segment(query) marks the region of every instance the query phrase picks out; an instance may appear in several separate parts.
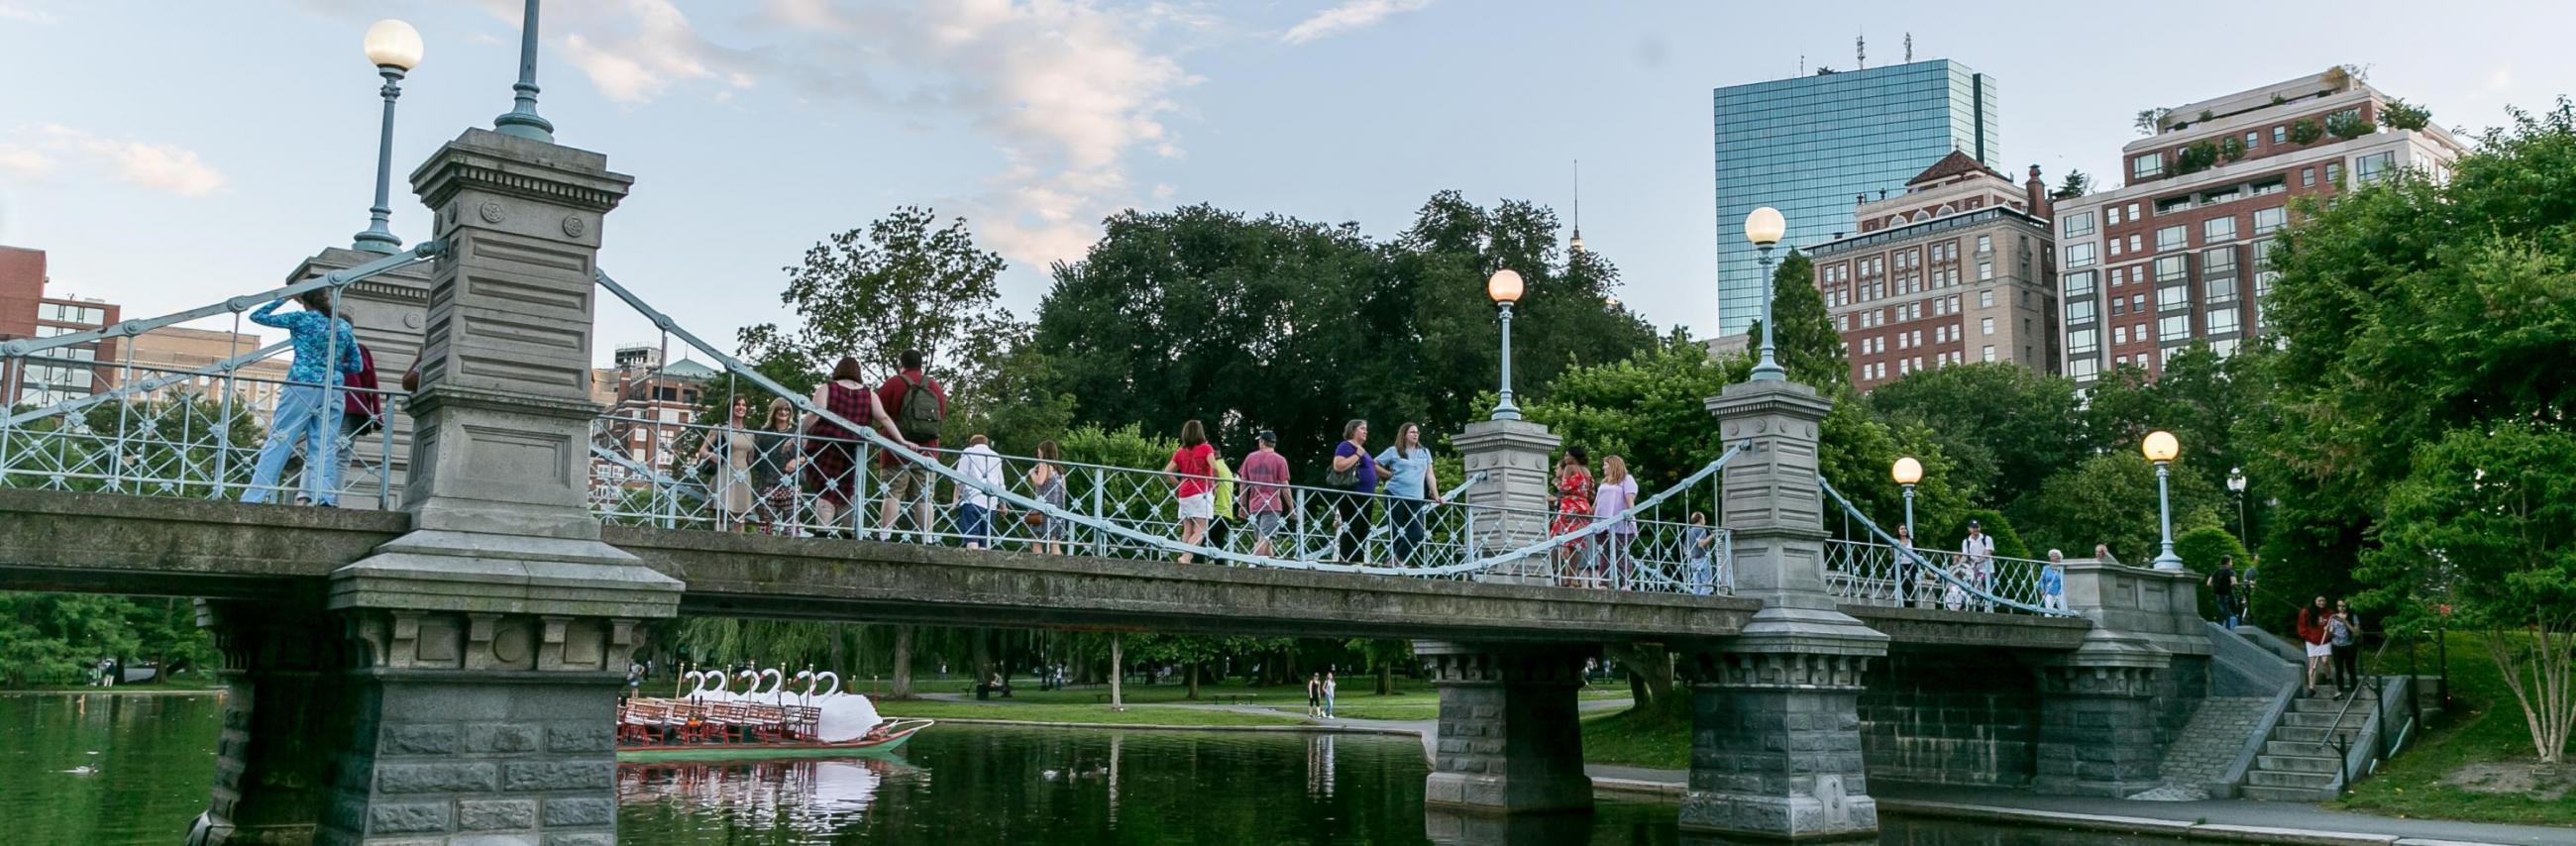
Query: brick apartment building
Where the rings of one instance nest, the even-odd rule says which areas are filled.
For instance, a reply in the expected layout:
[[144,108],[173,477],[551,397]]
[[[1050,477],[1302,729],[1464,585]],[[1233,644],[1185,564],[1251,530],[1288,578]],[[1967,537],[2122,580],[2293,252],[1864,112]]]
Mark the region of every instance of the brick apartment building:
[[2166,357],[2198,340],[2225,356],[2265,331],[2264,302],[2275,276],[2266,263],[2273,240],[2292,217],[2291,200],[2305,196],[2327,196],[2347,185],[2366,184],[2406,168],[2423,168],[2440,178],[2463,147],[2437,125],[2408,130],[2389,126],[2389,98],[2341,68],[2171,109],[2153,134],[2122,147],[2123,186],[2057,203],[2065,374],[2087,388],[2116,366],[2137,366],[2158,374]]
[[2044,373],[2056,373],[2058,361],[2050,200],[2035,165],[2023,186],[1956,150],[1908,181],[1900,195],[1855,198],[1853,232],[1808,249],[1819,288],[1846,348],[1854,385],[1865,392],[1915,371],[1975,361],[2007,361]]
[[[122,319],[120,306],[98,300],[48,294],[47,256],[43,250],[0,246],[0,341],[23,338],[46,338],[100,328]],[[116,361],[121,349],[116,339],[103,339],[50,352],[55,361],[0,362],[0,391],[5,391],[4,403],[48,405],[89,395],[110,386],[114,375],[107,367],[78,365],[71,361]]]

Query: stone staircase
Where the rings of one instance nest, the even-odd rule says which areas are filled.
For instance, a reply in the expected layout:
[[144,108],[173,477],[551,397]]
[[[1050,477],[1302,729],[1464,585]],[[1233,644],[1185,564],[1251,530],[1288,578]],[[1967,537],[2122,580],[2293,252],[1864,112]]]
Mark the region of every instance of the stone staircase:
[[2329,689],[2321,688],[2318,696],[2297,696],[2272,730],[2240,790],[2245,799],[2311,802],[2335,799],[2342,785],[2342,754],[2334,742],[2339,739],[2347,745],[2367,741],[2356,739],[2377,709],[2378,697],[2362,690],[2351,701],[2334,696]]

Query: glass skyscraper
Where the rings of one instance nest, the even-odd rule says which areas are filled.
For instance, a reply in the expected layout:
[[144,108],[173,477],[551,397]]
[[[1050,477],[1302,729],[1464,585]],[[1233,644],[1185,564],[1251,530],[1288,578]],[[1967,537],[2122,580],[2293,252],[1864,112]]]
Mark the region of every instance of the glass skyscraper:
[[1788,224],[1782,248],[1809,246],[1852,231],[1855,197],[1902,190],[1905,181],[1955,149],[2000,170],[1994,80],[1948,59],[1716,88],[1713,92],[1720,336],[1742,335],[1761,314],[1764,286],[1755,248],[1743,238],[1742,221],[1754,209],[1766,205],[1779,209]]

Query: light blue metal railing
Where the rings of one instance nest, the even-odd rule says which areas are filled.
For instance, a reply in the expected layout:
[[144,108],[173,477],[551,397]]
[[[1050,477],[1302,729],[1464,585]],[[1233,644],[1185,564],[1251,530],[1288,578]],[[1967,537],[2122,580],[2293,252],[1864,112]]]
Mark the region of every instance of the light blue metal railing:
[[1879,542],[1826,541],[1826,578],[1829,590],[1845,601],[1865,604],[1985,612],[2016,612],[2047,616],[2073,616],[2062,605],[2049,603],[2040,591],[2046,562],[1996,556],[1979,556],[1977,560],[1955,553],[1929,553],[1900,544],[1819,475],[1819,488]]

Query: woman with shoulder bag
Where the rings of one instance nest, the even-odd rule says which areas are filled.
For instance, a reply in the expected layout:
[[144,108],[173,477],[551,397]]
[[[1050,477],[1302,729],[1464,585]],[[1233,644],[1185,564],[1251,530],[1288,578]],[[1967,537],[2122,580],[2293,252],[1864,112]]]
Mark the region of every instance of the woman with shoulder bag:
[[1368,425],[1364,419],[1353,419],[1346,424],[1341,441],[1336,444],[1326,479],[1326,487],[1334,489],[1333,507],[1337,521],[1336,546],[1339,561],[1356,564],[1365,564],[1365,542],[1371,527],[1368,506],[1379,485],[1379,468],[1365,447]]

